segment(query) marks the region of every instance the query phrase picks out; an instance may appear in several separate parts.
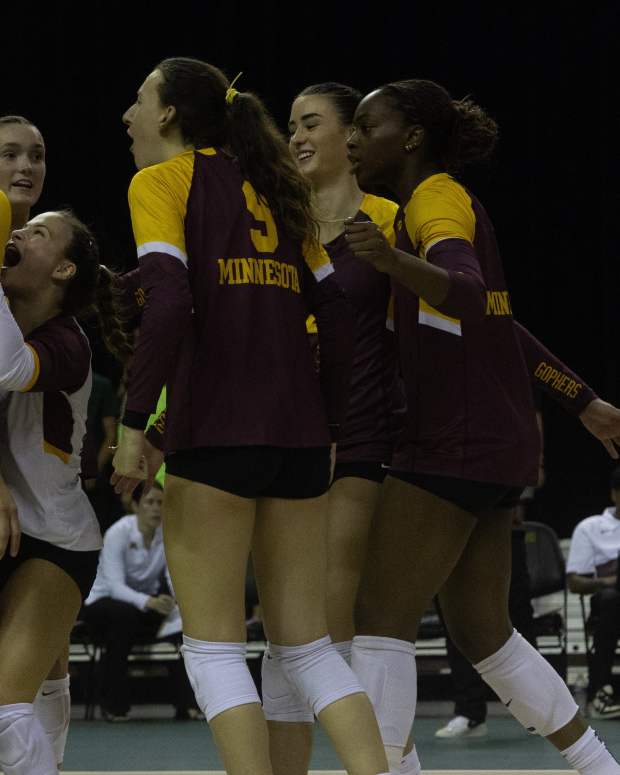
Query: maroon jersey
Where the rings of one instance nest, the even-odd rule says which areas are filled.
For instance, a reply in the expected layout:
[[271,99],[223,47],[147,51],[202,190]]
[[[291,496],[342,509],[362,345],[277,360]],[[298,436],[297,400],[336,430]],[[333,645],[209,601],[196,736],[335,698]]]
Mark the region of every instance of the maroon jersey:
[[[339,437],[337,452],[337,463],[360,461],[390,463],[394,438],[400,430],[404,416],[404,399],[397,376],[397,357],[394,333],[385,326],[391,292],[389,277],[376,271],[371,265],[354,257],[343,234],[324,245],[335,267],[335,277],[353,306],[356,328],[348,412]],[[393,223],[398,207],[388,200],[366,194],[355,220],[372,220],[380,226],[393,245],[394,241]]]
[[[348,395],[353,325],[349,304],[332,276],[333,266],[321,247],[301,246],[291,241],[276,225],[268,207],[242,177],[235,161],[218,150],[207,149],[178,155],[169,161],[140,170],[132,181],[129,194],[132,220],[140,262],[140,284],[146,294],[139,339],[131,370],[125,424],[143,429],[165,383],[168,391],[165,442],[166,452],[204,446],[269,445],[285,447],[323,446],[330,443],[328,424],[335,428],[343,421]],[[319,383],[304,325],[309,310],[316,314],[324,363]]]
[[392,468],[520,487],[536,481],[540,439],[536,423],[531,384],[512,316],[509,297],[492,224],[480,203],[446,173],[432,176],[419,185],[396,220],[396,247],[418,255],[448,271],[451,282],[449,295],[439,309],[433,308],[401,285],[395,282],[395,321],[401,368],[407,395],[408,410],[406,427],[397,444]]

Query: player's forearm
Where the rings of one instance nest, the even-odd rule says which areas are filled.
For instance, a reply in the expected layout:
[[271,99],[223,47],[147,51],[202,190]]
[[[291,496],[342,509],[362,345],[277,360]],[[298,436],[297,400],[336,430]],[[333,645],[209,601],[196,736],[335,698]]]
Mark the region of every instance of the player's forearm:
[[486,291],[473,248],[462,240],[445,240],[429,249],[426,261],[399,250],[394,249],[394,269],[390,273],[395,279],[441,313],[465,321],[481,321],[485,316]]
[[555,401],[562,405],[565,410],[575,416],[580,414],[590,402],[596,399],[597,395],[583,379],[569,368],[556,356],[550,351],[523,326],[519,322],[514,321],[515,326],[523,354],[534,386],[541,389]]

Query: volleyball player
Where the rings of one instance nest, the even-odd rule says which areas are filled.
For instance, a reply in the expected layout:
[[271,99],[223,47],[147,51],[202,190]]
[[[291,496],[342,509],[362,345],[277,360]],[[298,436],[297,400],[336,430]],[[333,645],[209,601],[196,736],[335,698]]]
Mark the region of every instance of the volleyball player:
[[[11,229],[20,229],[25,225],[42,192],[46,172],[45,145],[41,133],[28,119],[21,116],[7,115],[0,117],[0,227],[2,234],[0,241],[0,266],[4,259],[4,246],[8,240]],[[68,666],[68,648],[67,644],[40,688],[34,703],[35,711],[53,745],[58,763],[62,763],[70,716],[70,696]]]
[[[372,709],[350,669],[329,641],[325,616],[325,533],[330,441],[335,440],[346,407],[352,325],[348,304],[330,274],[334,269],[313,235],[309,189],[257,97],[235,91],[217,68],[195,60],[176,58],[162,61],[141,85],[136,103],[124,114],[138,172],[130,185],[129,200],[146,300],[128,393],[122,438],[114,460],[116,486],[121,490],[146,474],[140,466],[145,446],[143,430],[165,382],[167,391],[164,533],[167,558],[184,625],[184,660],[200,706],[211,726],[227,772],[271,773],[266,726],[257,693],[245,662],[244,583],[250,544],[271,651],[328,731],[348,772],[372,775],[388,769]],[[321,393],[304,327],[308,308],[317,316],[321,351]]]
[[[547,738],[582,775],[610,775],[620,768],[580,714],[564,682],[543,658],[511,627],[507,607],[510,555],[510,511],[502,508],[523,486],[536,480],[538,437],[528,375],[512,314],[492,226],[480,203],[450,175],[462,165],[489,156],[496,142],[497,125],[472,101],[454,102],[443,88],[429,81],[414,80],[388,84],[364,98],[357,111],[348,151],[360,186],[385,185],[402,204],[396,223],[396,250],[371,224],[347,223],[347,238],[354,253],[394,279],[395,321],[408,406],[406,429],[398,441],[371,532],[368,556],[357,606],[357,632],[353,647],[353,669],[374,695],[379,718],[394,726],[399,743],[407,736],[413,717],[411,701],[402,690],[404,672],[415,682],[414,665],[395,658],[397,643],[414,643],[420,619],[437,592],[451,638],[524,727]],[[405,759],[400,771],[414,771]],[[609,430],[612,441],[619,433]]]
[[[89,344],[73,316],[91,307],[94,300],[105,305],[110,279],[99,266],[96,244],[88,229],[71,213],[62,211],[41,214],[12,233],[1,275],[0,306],[0,385],[3,413],[0,502],[0,765],[7,775],[45,775],[58,772],[55,751],[32,707],[34,696],[67,642],[83,598],[87,595],[94,578],[101,539],[99,527],[79,480],[80,458],[91,379]],[[113,317],[103,321],[109,333],[116,327]]]

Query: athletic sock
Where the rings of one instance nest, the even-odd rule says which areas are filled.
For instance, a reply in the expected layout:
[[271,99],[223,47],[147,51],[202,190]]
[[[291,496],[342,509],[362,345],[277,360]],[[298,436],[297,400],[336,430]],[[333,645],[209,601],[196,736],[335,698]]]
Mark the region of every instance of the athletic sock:
[[68,675],[61,679],[45,680],[41,686],[34,702],[34,711],[42,726],[51,744],[55,754],[56,760],[59,765],[63,762],[67,736],[70,720],[71,701],[70,696],[70,677]]
[[590,726],[583,735],[572,745],[561,752],[570,767],[575,769],[582,775],[620,775],[620,766],[609,752],[604,744],[598,737],[594,729]]

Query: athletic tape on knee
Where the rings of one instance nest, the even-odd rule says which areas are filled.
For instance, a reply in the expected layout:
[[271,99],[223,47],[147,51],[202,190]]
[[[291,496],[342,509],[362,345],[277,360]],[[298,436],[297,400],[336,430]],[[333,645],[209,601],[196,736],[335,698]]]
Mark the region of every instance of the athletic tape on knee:
[[558,731],[574,718],[578,708],[564,681],[545,659],[515,629],[507,642],[494,654],[474,666],[486,683],[491,687],[517,720],[530,732],[546,737]]
[[296,646],[282,646],[270,643],[270,651],[272,658],[280,661],[281,667],[286,677],[294,686],[316,716],[329,705],[349,695],[362,692],[363,690],[351,669],[334,648],[328,636],[313,642]]
[[63,762],[70,719],[71,706],[70,689],[70,678],[68,674],[64,679],[48,680],[44,681],[36,696],[34,703],[34,713],[39,720],[53,748],[56,760],[59,765]]
[[353,639],[352,656],[352,668],[370,699],[375,712],[384,745],[404,748],[407,742],[414,718],[417,699],[417,676],[414,643],[393,638],[370,636],[357,636]]
[[198,705],[205,715],[207,722],[221,713],[234,707],[247,704],[261,703],[254,683],[246,663],[246,643],[211,642],[197,640],[184,635],[181,651],[184,659],[187,674],[195,694]]
[[312,710],[302,697],[294,684],[288,680],[283,670],[281,660],[272,656],[268,647],[263,656],[262,667],[262,685],[263,707],[265,718],[270,721],[274,721],[294,723],[313,723],[314,715]]
[[0,705],[0,769],[7,775],[57,775],[58,771],[54,753],[47,737],[40,723],[34,714],[33,705],[28,702],[8,705]]

